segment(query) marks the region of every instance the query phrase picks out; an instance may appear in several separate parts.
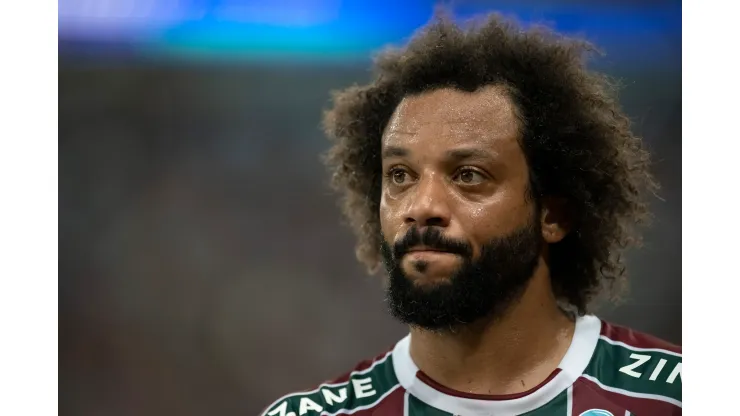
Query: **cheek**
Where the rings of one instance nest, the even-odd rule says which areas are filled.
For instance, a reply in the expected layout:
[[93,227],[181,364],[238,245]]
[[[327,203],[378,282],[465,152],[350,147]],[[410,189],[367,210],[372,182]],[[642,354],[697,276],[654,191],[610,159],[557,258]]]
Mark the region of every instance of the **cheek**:
[[485,202],[469,206],[466,210],[466,214],[460,216],[460,220],[472,239],[477,244],[483,244],[494,238],[506,235],[525,225],[529,218],[529,209],[524,198],[514,198],[511,194],[501,193]]
[[394,221],[395,215],[394,217],[395,210],[392,205],[388,203],[388,201],[385,196],[385,192],[383,192],[380,202],[379,211],[379,218],[382,235],[386,237],[387,240],[392,240],[393,233],[392,231],[395,226]]

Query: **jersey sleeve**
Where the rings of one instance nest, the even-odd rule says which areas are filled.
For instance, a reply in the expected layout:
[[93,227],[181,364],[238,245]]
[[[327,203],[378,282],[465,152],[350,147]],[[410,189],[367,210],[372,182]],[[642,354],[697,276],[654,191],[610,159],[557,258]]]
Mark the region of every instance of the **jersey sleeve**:
[[681,414],[682,404],[682,351],[681,347],[637,331],[607,323],[603,323],[600,337],[592,359],[582,377],[595,389],[602,391],[612,400],[622,403],[634,414],[667,414]]
[[389,351],[370,360],[366,360],[360,363],[351,371],[339,377],[321,384],[310,390],[286,395],[275,401],[262,412],[261,416],[317,416],[324,412],[332,413],[349,411],[354,412],[361,409],[368,409],[377,405],[398,387],[398,382],[393,371],[391,352]]

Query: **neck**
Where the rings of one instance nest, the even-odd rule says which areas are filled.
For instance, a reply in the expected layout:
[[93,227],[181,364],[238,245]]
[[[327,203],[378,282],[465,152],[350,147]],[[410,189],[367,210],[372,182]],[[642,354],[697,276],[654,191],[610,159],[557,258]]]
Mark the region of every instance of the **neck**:
[[541,262],[522,298],[502,316],[477,322],[455,331],[431,331],[412,327],[410,351],[411,357],[420,370],[437,383],[454,390],[474,394],[497,395],[522,393],[536,386],[548,378],[557,367],[568,349],[575,329],[574,322],[559,307],[552,292],[548,268]]

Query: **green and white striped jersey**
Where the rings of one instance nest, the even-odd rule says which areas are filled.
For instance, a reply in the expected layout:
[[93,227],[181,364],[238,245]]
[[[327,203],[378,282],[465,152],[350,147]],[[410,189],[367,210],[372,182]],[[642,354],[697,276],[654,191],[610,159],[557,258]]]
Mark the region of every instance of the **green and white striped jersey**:
[[645,334],[605,322],[592,315],[578,318],[573,339],[568,350],[557,369],[541,384],[521,394],[502,396],[475,395],[450,390],[432,380],[417,368],[409,355],[409,336],[398,342],[392,350],[373,359],[362,362],[352,371],[342,377],[320,385],[313,390],[287,395],[277,400],[263,412],[263,416],[330,416],[334,415],[377,416],[454,416],[501,416],[516,415],[539,416],[621,416],[630,415],[647,416],[680,415],[682,411],[681,382],[681,348]]

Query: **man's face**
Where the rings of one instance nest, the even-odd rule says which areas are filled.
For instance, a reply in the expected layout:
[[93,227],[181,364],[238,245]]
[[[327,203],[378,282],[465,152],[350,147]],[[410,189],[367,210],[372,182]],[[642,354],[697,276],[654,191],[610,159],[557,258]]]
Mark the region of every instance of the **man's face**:
[[392,313],[404,322],[431,329],[443,328],[468,323],[501,310],[522,293],[537,265],[542,244],[539,214],[527,196],[529,175],[526,160],[519,143],[519,123],[515,115],[515,107],[503,87],[487,87],[472,93],[453,89],[439,89],[404,99],[393,114],[383,137],[381,150],[383,175],[380,214],[384,260],[390,276],[388,293]]

